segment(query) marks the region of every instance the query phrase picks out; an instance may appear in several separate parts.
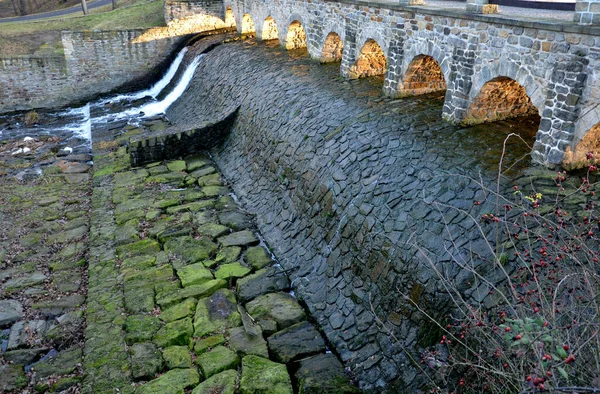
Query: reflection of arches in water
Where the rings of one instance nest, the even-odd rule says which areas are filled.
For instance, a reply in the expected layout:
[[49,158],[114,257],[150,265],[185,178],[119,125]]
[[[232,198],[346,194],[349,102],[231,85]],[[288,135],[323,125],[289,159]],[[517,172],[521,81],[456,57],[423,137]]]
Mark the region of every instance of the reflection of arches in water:
[[225,12],[225,25],[228,27],[235,27],[236,25],[235,17],[233,13],[233,10],[228,6]]
[[442,90],[446,90],[447,87],[442,69],[436,60],[430,56],[421,54],[414,58],[409,65],[404,75],[402,83],[402,93],[406,95],[419,95]]
[[570,169],[584,168],[591,164],[596,165],[600,165],[600,123],[597,123],[587,132],[575,147],[573,150],[569,145],[566,150],[564,155],[562,164],[565,169],[572,170]]
[[519,83],[512,79],[504,76],[500,76],[489,81],[485,84],[472,102],[465,119],[464,123],[471,124],[487,122],[527,115],[531,115],[538,114],[538,110],[532,103],[524,88]]
[[262,35],[262,40],[277,40],[279,39],[277,26],[275,20],[270,16],[265,19],[263,26]]
[[369,39],[364,45],[356,62],[355,65],[351,66],[349,73],[350,78],[357,78],[380,75],[384,75],[386,68],[386,57],[378,43],[374,39]]
[[307,39],[305,30],[300,22],[295,20],[289,25],[286,40],[286,49],[289,50],[295,49],[306,48],[307,44],[306,43]]
[[250,14],[247,13],[243,15],[242,20],[242,28],[241,33],[244,34],[255,33],[255,25],[253,19]]
[[326,63],[340,61],[342,60],[343,48],[343,43],[339,35],[334,32],[332,32],[327,35],[323,48],[321,56],[321,63]]

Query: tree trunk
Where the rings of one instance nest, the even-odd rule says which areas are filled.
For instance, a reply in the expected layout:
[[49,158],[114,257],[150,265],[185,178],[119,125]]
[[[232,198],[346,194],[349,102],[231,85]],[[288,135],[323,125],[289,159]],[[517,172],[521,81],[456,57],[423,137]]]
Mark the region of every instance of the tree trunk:
[[81,0],[82,9],[84,14],[84,15],[88,15],[88,11],[87,4],[86,0]]
[[117,7],[117,0],[112,0],[112,8],[114,11]]

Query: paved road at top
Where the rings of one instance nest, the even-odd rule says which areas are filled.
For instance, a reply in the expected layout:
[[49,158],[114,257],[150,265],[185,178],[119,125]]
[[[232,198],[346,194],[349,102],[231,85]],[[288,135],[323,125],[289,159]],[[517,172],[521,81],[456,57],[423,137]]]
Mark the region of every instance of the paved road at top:
[[[77,5],[69,8],[48,12],[36,14],[27,15],[18,17],[4,18],[0,18],[0,23],[17,22],[25,21],[36,20],[55,17],[79,13],[83,14],[82,10],[81,5]],[[92,2],[88,2],[88,10],[90,10],[111,4],[113,0],[97,0]]]

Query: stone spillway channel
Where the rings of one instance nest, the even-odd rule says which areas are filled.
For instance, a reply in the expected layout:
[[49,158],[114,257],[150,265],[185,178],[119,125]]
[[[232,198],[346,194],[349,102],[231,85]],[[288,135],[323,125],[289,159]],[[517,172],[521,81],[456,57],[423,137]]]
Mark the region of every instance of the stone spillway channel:
[[[43,163],[41,177],[18,181],[13,176],[18,166],[13,159],[1,180],[2,230],[0,325],[3,357],[0,366],[0,390],[5,392],[164,393],[277,393],[356,392],[351,380],[291,290],[289,280],[257,233],[252,215],[241,208],[210,156],[202,153],[172,161],[152,163],[144,167],[130,168],[125,142],[144,128],[164,128],[164,120],[152,120],[139,127],[125,124],[107,127],[93,148],[93,169],[74,153],[57,159],[55,152],[23,158],[21,166]],[[41,145],[50,143],[37,138]]]

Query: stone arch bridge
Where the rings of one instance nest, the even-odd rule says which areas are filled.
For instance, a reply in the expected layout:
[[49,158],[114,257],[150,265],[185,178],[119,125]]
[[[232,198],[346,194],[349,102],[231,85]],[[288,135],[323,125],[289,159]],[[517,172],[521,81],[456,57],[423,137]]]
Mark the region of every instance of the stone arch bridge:
[[600,28],[572,23],[532,22],[498,18],[494,16],[406,5],[394,5],[357,1],[289,0],[211,0],[202,2],[167,1],[165,11],[166,20],[201,14],[224,21],[229,26],[235,24],[241,34],[255,33],[258,39],[276,39],[287,49],[306,47],[310,56],[323,62],[341,61],[340,73],[348,78],[383,74],[385,95],[401,97],[446,89],[442,117],[450,122],[468,124],[479,123],[527,114],[540,114],[540,124],[532,154],[534,162],[551,167],[561,164],[569,168],[583,165],[586,152],[598,150],[600,87],[597,76],[600,71]]

